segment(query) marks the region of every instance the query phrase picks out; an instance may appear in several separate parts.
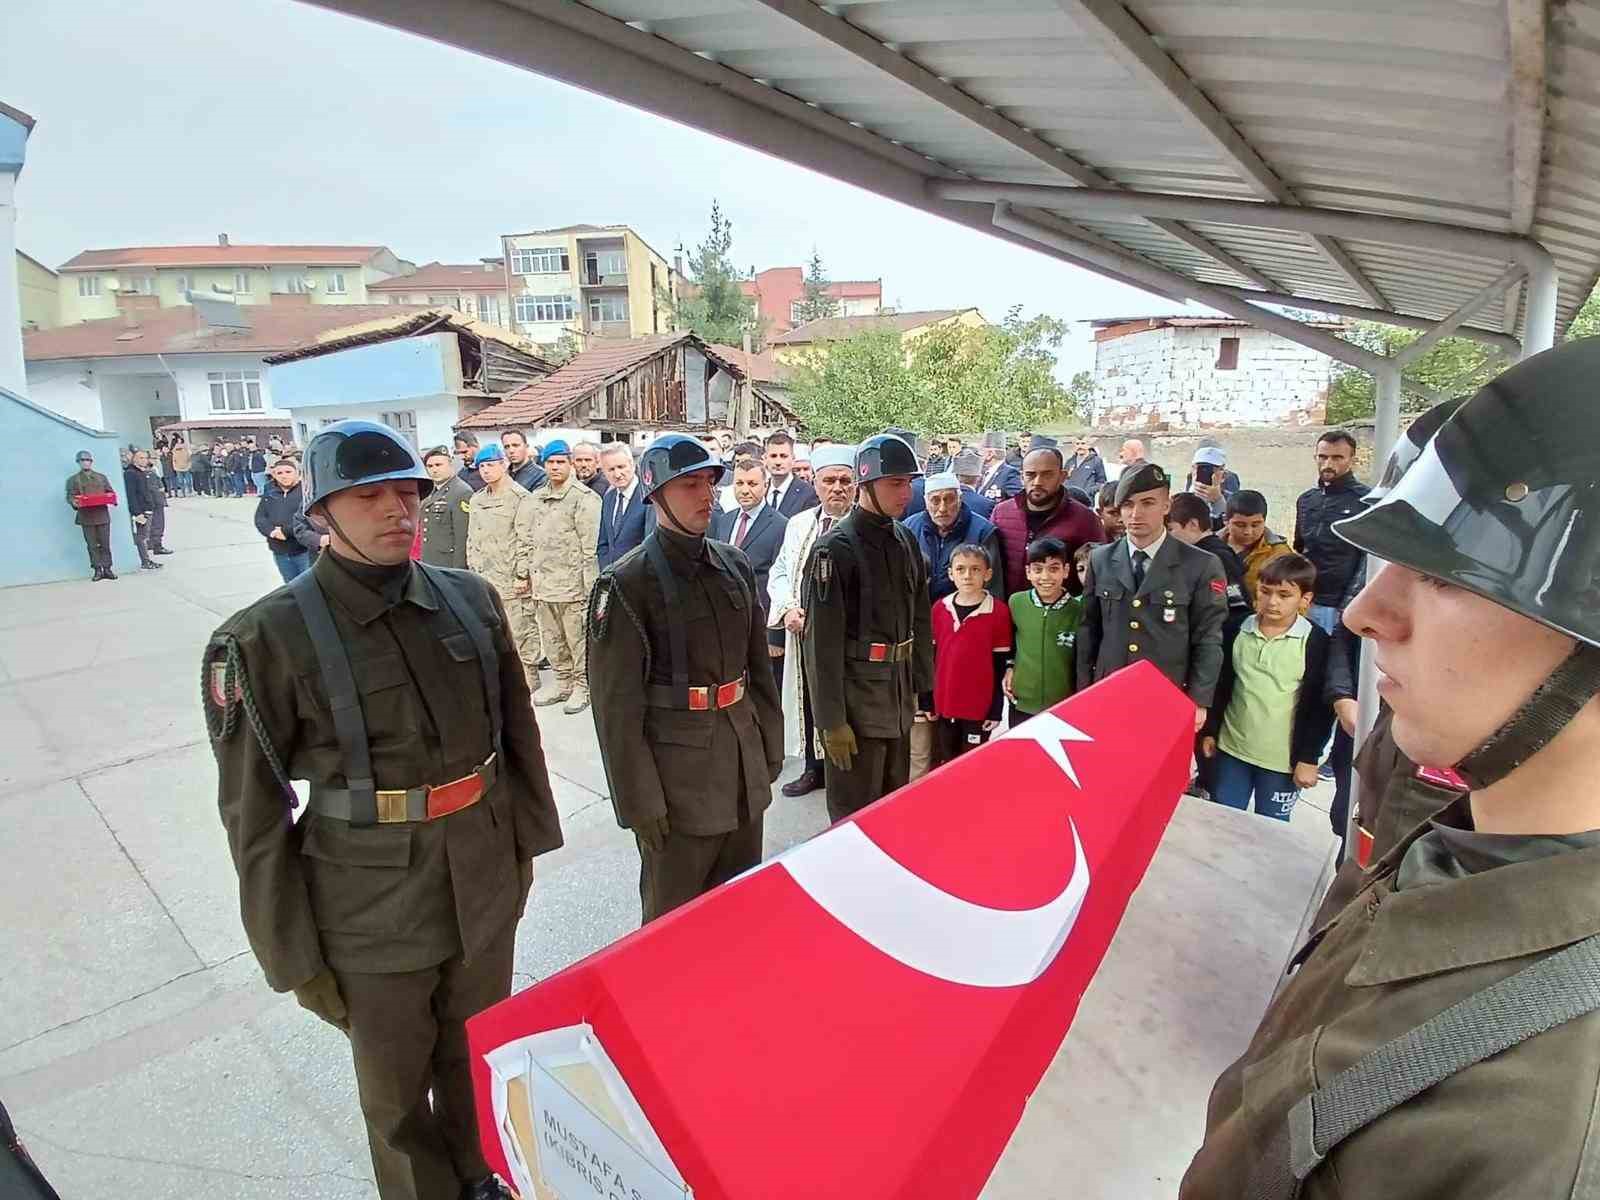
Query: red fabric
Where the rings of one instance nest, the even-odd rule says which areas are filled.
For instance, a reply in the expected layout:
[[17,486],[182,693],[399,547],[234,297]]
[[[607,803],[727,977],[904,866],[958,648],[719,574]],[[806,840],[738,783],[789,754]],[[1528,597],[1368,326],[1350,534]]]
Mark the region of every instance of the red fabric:
[[410,553],[410,558],[414,561],[418,561],[421,557],[423,537],[423,525],[419,516],[418,523]]
[[86,508],[112,506],[117,505],[117,497],[115,493],[110,491],[101,493],[82,493],[73,497],[73,507],[78,508]]
[[[1076,867],[1075,828],[1089,880],[1079,909],[1036,979],[1018,986],[972,986],[929,975],[881,952],[820,905],[778,859],[721,887],[470,1020],[468,1030],[483,1143],[491,1165],[509,1177],[494,1120],[485,1053],[523,1035],[588,1023],[698,1200],[790,1200],[844,1196],[889,1200],[954,1200],[978,1195],[1065,1034],[1189,777],[1193,705],[1151,665],[1140,662],[1051,709],[1089,740],[1033,739],[1060,728],[1042,715],[879,801],[816,840],[842,835],[847,824],[921,881],[970,904],[1010,911],[1038,908],[1061,896]],[[960,953],[985,959],[989,947],[956,944]],[[1081,787],[1072,783],[1057,758],[1064,749]]]
[[989,519],[998,530],[1007,588],[1013,592],[1026,587],[1026,549],[1031,540],[1046,536],[1057,537],[1066,543],[1069,559],[1083,543],[1099,544],[1105,541],[1104,529],[1094,511],[1065,495],[1061,504],[1033,538],[1029,537],[1024,493],[996,505]]
[[995,602],[992,596],[985,592],[985,602],[991,611],[973,611],[957,626],[953,593],[932,604],[932,634],[935,647],[934,711],[941,717],[981,721],[988,718],[994,695],[994,652],[1012,648],[1012,628],[1009,606]]

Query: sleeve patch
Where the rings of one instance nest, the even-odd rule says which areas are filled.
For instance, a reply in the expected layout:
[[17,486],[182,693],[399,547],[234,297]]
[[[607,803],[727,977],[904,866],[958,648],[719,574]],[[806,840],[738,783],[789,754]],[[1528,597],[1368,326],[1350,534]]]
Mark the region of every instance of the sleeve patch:
[[1212,592],[1218,595],[1224,595],[1227,590],[1227,586],[1224,580],[1218,579],[1214,579],[1210,581],[1210,588]]

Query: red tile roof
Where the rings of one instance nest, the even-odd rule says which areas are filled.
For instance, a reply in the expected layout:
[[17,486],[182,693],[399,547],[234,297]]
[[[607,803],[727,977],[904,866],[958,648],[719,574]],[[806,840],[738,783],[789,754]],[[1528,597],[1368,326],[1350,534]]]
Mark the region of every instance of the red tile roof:
[[406,292],[436,290],[506,290],[506,281],[502,266],[492,266],[486,269],[482,263],[468,264],[446,264],[434,262],[422,266],[412,274],[393,277],[366,285],[369,292]]
[[709,349],[741,369],[754,383],[785,383],[793,377],[793,369],[776,361],[770,349],[753,353],[747,357],[741,347],[711,343]]
[[287,265],[361,265],[387,248],[379,246],[280,245],[231,244],[97,249],[83,251],[62,265],[60,271],[103,269],[122,267],[189,267]]
[[773,338],[771,344],[775,346],[800,345],[823,341],[841,340],[866,331],[889,329],[902,333],[953,318],[972,310],[966,309],[927,310],[863,316],[821,318],[796,327]]
[[882,296],[882,280],[867,280],[865,281],[834,281],[829,283],[826,290],[829,295],[844,298],[865,298]]

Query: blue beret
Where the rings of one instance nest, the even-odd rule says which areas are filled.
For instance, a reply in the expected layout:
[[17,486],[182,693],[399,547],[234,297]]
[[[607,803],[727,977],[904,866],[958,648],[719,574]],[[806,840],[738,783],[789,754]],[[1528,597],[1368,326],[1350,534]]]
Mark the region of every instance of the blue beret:
[[557,456],[571,457],[571,450],[569,444],[564,439],[555,439],[545,444],[542,450],[542,460],[547,460],[552,457]]
[[505,461],[505,454],[500,444],[492,443],[481,448],[474,457],[473,463],[475,467],[486,462],[497,461]]

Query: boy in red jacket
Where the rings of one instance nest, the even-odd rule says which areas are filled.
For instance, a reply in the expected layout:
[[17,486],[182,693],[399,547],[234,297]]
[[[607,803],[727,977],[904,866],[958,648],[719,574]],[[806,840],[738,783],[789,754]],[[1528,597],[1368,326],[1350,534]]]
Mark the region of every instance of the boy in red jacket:
[[932,633],[936,651],[934,688],[935,736],[935,762],[943,763],[988,740],[1003,712],[1002,682],[1012,645],[1010,610],[1005,604],[997,604],[986,588],[993,571],[983,547],[968,542],[952,551],[948,571],[956,590],[932,606]]

